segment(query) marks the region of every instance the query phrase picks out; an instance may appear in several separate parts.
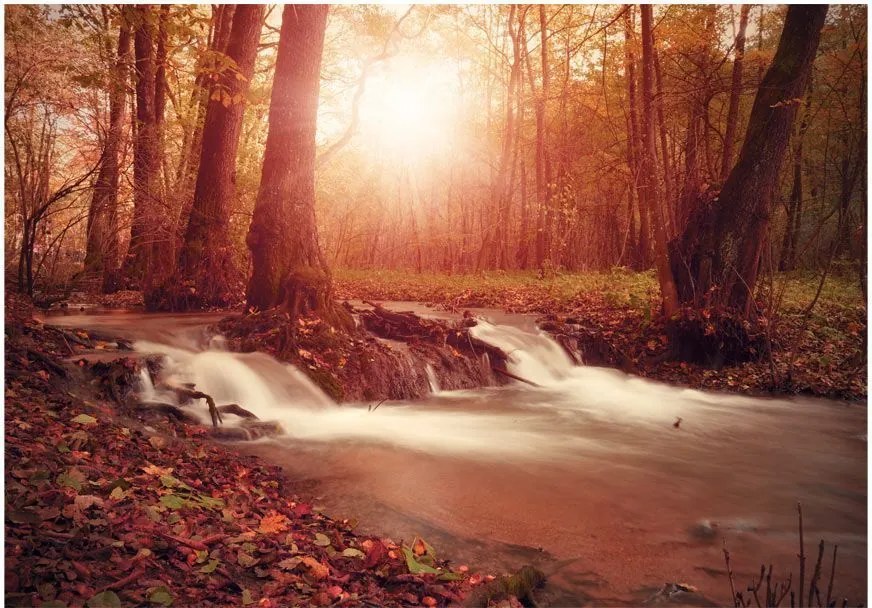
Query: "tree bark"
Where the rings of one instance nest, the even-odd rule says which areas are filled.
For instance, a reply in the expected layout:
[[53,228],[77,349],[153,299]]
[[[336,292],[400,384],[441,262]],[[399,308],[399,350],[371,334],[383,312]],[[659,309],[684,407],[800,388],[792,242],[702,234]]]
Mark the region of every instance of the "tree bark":
[[177,232],[180,239],[184,236],[193,203],[193,195],[195,188],[202,145],[203,132],[211,87],[209,85],[210,75],[216,72],[218,68],[215,64],[215,58],[226,53],[231,28],[236,5],[213,5],[212,22],[212,32],[207,47],[207,59],[201,62],[189,102],[194,118],[191,126],[185,133],[182,150],[182,157],[177,170],[174,193],[182,203],[177,220]]
[[642,156],[640,166],[641,181],[640,194],[640,205],[653,222],[655,258],[663,305],[663,311],[666,316],[672,316],[678,309],[678,299],[674,281],[668,258],[666,228],[661,206],[659,202],[655,142],[653,84],[654,78],[653,13],[652,4],[640,5],[642,34],[642,96],[643,100],[642,113]]
[[[546,258],[550,259],[549,235],[546,230],[548,219],[553,213],[551,206],[551,165],[547,148],[548,137],[546,119],[547,101],[550,89],[550,73],[548,59],[548,46],[547,25],[544,5],[539,5],[540,49],[542,80],[541,90],[536,97],[535,113],[536,125],[536,186],[538,207],[536,233],[536,266],[542,270]],[[535,90],[531,69],[530,76],[530,83],[531,91]],[[524,45],[526,50],[526,37]]]
[[[630,169],[632,180],[632,190],[639,194],[641,148],[640,143],[641,139],[639,126],[635,67],[636,61],[634,49],[635,41],[634,20],[632,11],[629,6],[624,13],[625,41],[625,71],[627,83],[629,112],[628,153],[630,160]],[[649,223],[646,209],[640,199],[639,210],[639,228],[638,241],[629,243],[630,248],[635,246],[636,254],[633,259],[638,269],[643,269],[648,267],[650,263]],[[635,221],[632,217],[630,221],[632,227]],[[633,207],[632,197],[629,208]]]
[[731,89],[727,116],[720,176],[722,182],[726,179],[732,166],[738,119],[739,104],[743,81],[743,71],[746,31],[751,5],[745,4],[741,6],[739,28],[735,40],[735,57],[733,65],[731,80]]
[[118,36],[116,56],[109,99],[109,125],[105,140],[99,173],[94,186],[94,194],[89,208],[86,251],[84,273],[101,275],[103,292],[113,291],[118,263],[118,221],[117,216],[119,177],[119,156],[126,111],[126,99],[127,75],[131,38],[131,30],[126,20],[122,19]]
[[738,160],[719,195],[711,204],[698,206],[682,235],[671,243],[670,258],[681,301],[699,307],[710,305],[731,308],[746,317],[750,317],[761,252],[771,217],[773,195],[797,110],[796,100],[803,96],[817,49],[827,10],[825,5],[790,5],[776,54],[762,81],[753,105],[745,138]]
[[294,323],[297,316],[317,311],[330,313],[330,279],[320,251],[315,220],[315,139],[322,54],[328,7],[324,5],[286,5],[283,14],[269,116],[269,124],[260,185],[247,241],[252,256],[253,270],[248,285],[247,296],[248,306],[260,309],[285,307]]
[[212,90],[206,113],[199,167],[192,208],[183,245],[180,253],[178,273],[183,280],[191,281],[197,296],[195,300],[203,306],[221,306],[230,302],[230,280],[233,275],[229,230],[231,208],[235,194],[236,159],[246,97],[253,71],[266,5],[240,5],[235,12],[226,55],[235,64],[235,68],[229,67],[222,72]]
[[141,286],[151,278],[154,262],[154,250],[159,237],[154,228],[160,209],[160,200],[158,123],[156,113],[155,85],[156,77],[154,13],[151,5],[138,5],[130,9],[135,27],[134,37],[136,90],[136,134],[134,144],[134,205],[129,248],[123,272],[131,287]]

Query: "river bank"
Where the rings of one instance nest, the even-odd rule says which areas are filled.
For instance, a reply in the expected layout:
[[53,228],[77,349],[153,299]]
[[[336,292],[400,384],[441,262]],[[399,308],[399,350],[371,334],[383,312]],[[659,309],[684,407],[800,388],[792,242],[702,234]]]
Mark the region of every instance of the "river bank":
[[[759,560],[774,563],[776,579],[795,569],[795,517],[790,506],[800,499],[805,507],[807,537],[839,543],[838,589],[855,599],[865,590],[865,406],[810,400],[753,399],[735,395],[687,391],[601,368],[574,366],[560,346],[535,331],[535,317],[480,310],[495,322],[481,325],[474,335],[517,355],[509,370],[538,382],[441,393],[435,385],[425,400],[339,406],[309,392],[299,374],[261,353],[236,353],[202,338],[221,315],[74,314],[56,319],[68,327],[87,326],[103,334],[124,329],[137,339],[138,354],[168,352],[167,372],[189,380],[222,403],[239,403],[285,429],[285,434],[243,449],[279,467],[305,495],[297,502],[322,504],[340,519],[360,519],[362,535],[412,538],[421,534],[441,551],[485,571],[501,572],[532,563],[549,574],[544,596],[558,605],[637,605],[653,598],[717,606],[729,588],[720,541],[728,538],[737,585],[744,585],[759,573]],[[394,310],[417,309],[423,316],[444,317],[450,314],[402,302]],[[67,346],[58,338],[53,350],[63,354]],[[693,599],[678,586],[700,590]]]
[[769,324],[761,339],[772,344],[772,357],[764,356],[756,360],[717,369],[668,360],[669,341],[665,321],[658,318],[659,292],[653,272],[639,273],[619,269],[609,272],[555,273],[541,278],[534,273],[509,273],[496,271],[462,275],[371,270],[359,271],[338,269],[333,276],[337,298],[420,302],[458,313],[467,308],[491,308],[540,316],[541,326],[561,335],[567,322],[591,355],[590,363],[615,368],[645,378],[693,388],[744,394],[780,396],[801,395],[853,401],[867,398],[867,318],[865,301],[855,278],[830,276],[818,294],[819,278],[813,274],[781,273],[759,294],[760,307]]
[[87,363],[71,365],[62,359],[77,351],[75,340],[88,340],[86,332],[51,332],[29,318],[27,302],[7,300],[5,413],[6,511],[5,600],[7,606],[115,606],[136,604],[217,606],[350,605],[445,605],[458,602],[485,576],[452,571],[446,562],[434,558],[434,549],[416,539],[402,541],[355,534],[352,523],[322,515],[317,506],[298,498],[280,469],[207,440],[206,429],[170,418],[141,419],[107,401]]

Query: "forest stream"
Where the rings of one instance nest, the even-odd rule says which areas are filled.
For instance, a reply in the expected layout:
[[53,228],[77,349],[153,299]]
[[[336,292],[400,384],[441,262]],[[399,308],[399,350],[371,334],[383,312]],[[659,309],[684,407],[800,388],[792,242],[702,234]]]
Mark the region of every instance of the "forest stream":
[[[827,582],[833,544],[839,544],[835,592],[854,601],[866,601],[867,405],[808,399],[768,399],[702,392],[648,381],[614,370],[573,365],[557,344],[536,330],[532,317],[483,310],[475,311],[492,321],[474,327],[475,336],[510,353],[509,371],[534,383],[444,393],[433,383],[431,397],[416,403],[335,404],[295,369],[261,353],[238,354],[223,350],[221,338],[208,338],[206,327],[224,315],[147,314],[95,311],[48,317],[47,323],[92,330],[133,340],[136,351],[166,354],[165,371],[213,396],[217,403],[238,403],[264,420],[279,420],[287,434],[237,446],[279,465],[334,517],[358,520],[359,529],[409,541],[421,535],[444,557],[483,571],[508,571],[532,562],[549,575],[548,600],[555,605],[623,605],[668,599],[655,594],[669,582],[698,588],[680,601],[702,605],[722,605],[729,596],[722,541],[726,538],[737,590],[746,588],[763,563],[773,565],[773,582],[798,573],[797,500],[802,502],[808,584],[821,538],[827,542],[823,579]],[[143,377],[143,400],[160,400],[149,380]],[[402,303],[398,309],[436,315],[424,307]]]

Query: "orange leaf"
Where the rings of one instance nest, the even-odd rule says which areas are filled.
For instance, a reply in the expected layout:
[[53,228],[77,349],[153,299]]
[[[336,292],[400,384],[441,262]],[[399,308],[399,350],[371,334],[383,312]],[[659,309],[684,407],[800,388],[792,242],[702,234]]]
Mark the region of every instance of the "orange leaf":
[[284,515],[274,512],[267,515],[262,518],[259,527],[259,531],[264,534],[272,534],[281,532],[287,530],[289,521]]

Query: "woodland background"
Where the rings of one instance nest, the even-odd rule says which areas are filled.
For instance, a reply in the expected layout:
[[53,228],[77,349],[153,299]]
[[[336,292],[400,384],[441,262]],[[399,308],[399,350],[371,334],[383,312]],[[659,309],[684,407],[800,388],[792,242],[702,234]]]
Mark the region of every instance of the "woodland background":
[[[328,266],[349,269],[393,269],[463,273],[493,270],[584,271],[625,267],[641,271],[654,267],[653,232],[659,225],[640,201],[642,126],[642,46],[638,7],[627,5],[522,5],[394,7],[347,5],[330,7],[324,44],[317,134],[316,207],[318,235]],[[123,10],[115,5],[6,6],[5,11],[5,242],[7,285],[29,293],[86,286],[109,290],[143,287],[144,271],[131,261],[142,247],[158,247],[168,267],[157,272],[172,277],[184,242],[196,182],[206,109],[211,99],[242,115],[227,243],[208,242],[230,256],[227,301],[242,301],[251,262],[246,240],[260,180],[282,10],[267,7],[250,81],[220,48],[226,7],[167,5]],[[653,114],[658,188],[667,239],[678,236],[697,202],[716,195],[740,151],[753,99],[778,44],[787,8],[773,5],[665,5],[654,8]],[[800,269],[866,279],[866,6],[841,4],[829,10],[805,97],[783,101],[797,106],[787,157],[781,169],[761,266],[768,272]],[[134,37],[138,19],[145,20],[154,61],[153,121],[158,175],[150,193],[155,221],[135,235],[134,141],[143,119],[137,106]],[[221,85],[229,74],[250,85],[244,93]],[[103,162],[117,150],[117,166]]]

